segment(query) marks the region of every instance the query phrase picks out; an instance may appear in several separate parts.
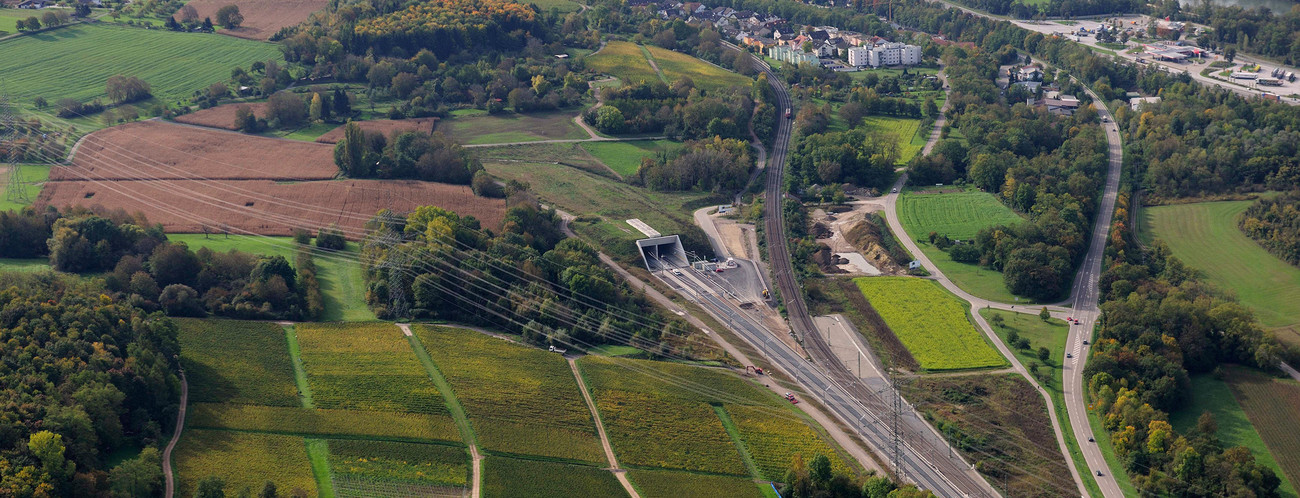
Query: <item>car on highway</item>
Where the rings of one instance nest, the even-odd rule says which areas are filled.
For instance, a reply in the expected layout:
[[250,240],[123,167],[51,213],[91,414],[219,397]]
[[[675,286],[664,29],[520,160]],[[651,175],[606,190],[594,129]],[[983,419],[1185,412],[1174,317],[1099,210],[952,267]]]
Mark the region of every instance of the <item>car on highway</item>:
[[1067,353],[1066,357],[1069,358],[1073,358],[1073,357],[1072,353]]
[[1089,345],[1089,341],[1086,339],[1085,338],[1082,342],[1083,345]]
[[723,273],[724,270],[721,268],[715,268],[715,272],[719,273]]
[[681,276],[682,274],[682,272],[678,269],[673,269],[672,272],[674,275]]

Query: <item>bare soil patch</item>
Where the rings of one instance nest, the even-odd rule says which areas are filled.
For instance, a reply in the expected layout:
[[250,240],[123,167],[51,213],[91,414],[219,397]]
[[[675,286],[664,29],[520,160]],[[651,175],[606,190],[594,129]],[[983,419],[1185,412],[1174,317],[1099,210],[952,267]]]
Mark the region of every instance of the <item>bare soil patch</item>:
[[[380,133],[387,137],[395,132],[418,131],[431,133],[438,118],[423,118],[392,120],[384,119],[378,120],[358,121],[354,122],[366,133]],[[344,126],[340,126],[316,138],[316,142],[334,144],[344,137]]]
[[366,221],[383,208],[403,213],[423,205],[434,205],[481,220],[484,228],[499,229],[504,216],[505,200],[476,197],[467,186],[405,180],[349,180],[285,183],[266,180],[214,181],[168,180],[164,181],[73,181],[49,182],[37,202],[38,206],[100,206],[144,213],[151,222],[161,223],[168,233],[203,233],[206,227],[208,232],[251,233],[262,235],[289,235],[294,228],[315,229],[337,223],[350,238],[358,238]]
[[143,180],[148,179],[313,180],[334,178],[338,172],[333,159],[333,147],[324,144],[269,138],[156,121],[142,121],[97,131],[84,138],[77,151],[71,166],[56,166],[51,170],[50,180]]
[[306,20],[311,13],[324,9],[328,4],[328,0],[193,0],[187,3],[198,11],[198,18],[211,17],[215,24],[217,10],[226,5],[236,4],[244,18],[242,25],[236,29],[220,29],[218,33],[241,38],[266,41],[284,27],[296,25]]
[[237,130],[234,124],[235,115],[237,110],[240,106],[248,106],[257,117],[265,117],[267,104],[263,102],[254,103],[239,103],[222,105],[174,117],[174,121],[182,123],[231,130]]

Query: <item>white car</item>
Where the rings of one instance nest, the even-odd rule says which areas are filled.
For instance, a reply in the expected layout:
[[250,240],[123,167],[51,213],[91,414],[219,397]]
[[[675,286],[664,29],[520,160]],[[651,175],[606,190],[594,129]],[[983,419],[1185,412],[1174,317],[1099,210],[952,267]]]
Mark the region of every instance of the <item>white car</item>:
[[898,191],[898,189],[896,188],[894,188],[890,191],[893,193],[897,193]]

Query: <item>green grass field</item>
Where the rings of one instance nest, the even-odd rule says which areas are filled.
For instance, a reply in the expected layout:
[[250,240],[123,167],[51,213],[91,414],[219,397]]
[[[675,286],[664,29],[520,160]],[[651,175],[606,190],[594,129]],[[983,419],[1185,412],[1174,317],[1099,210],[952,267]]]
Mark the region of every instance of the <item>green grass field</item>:
[[615,142],[588,142],[580,144],[582,148],[621,176],[626,178],[636,175],[643,157],[653,157],[660,153],[676,151],[682,147],[682,143],[666,140]]
[[1145,244],[1157,239],[1163,240],[1177,257],[1204,274],[1211,283],[1234,293],[1240,301],[1251,308],[1266,327],[1286,327],[1300,324],[1300,268],[1288,264],[1269,253],[1237,228],[1237,216],[1255,201],[1227,201],[1150,207],[1141,210],[1140,236]]
[[1016,296],[1006,289],[1002,273],[973,264],[953,261],[947,253],[928,243],[928,234],[934,232],[954,239],[971,240],[981,228],[998,224],[1014,224],[1023,221],[1021,217],[997,200],[993,195],[972,190],[958,193],[930,194],[915,193],[909,189],[900,195],[897,206],[899,219],[910,238],[917,241],[923,253],[960,288],[976,296],[1002,302],[1016,302]]
[[536,5],[544,12],[554,9],[558,9],[562,12],[571,12],[580,10],[580,3],[578,2],[567,0],[529,0],[529,3]]
[[[37,11],[16,9],[7,9],[0,9],[0,32],[0,36],[17,33],[18,32],[16,24],[18,20],[23,20],[36,14]],[[39,19],[40,15],[35,15]]]
[[770,487],[766,484],[756,484],[752,479],[674,471],[636,469],[629,472],[628,476],[634,487],[643,498],[712,498],[722,496],[740,498],[760,498],[765,496],[759,487]]
[[[29,201],[35,201],[39,195],[44,183],[48,178],[50,171],[50,165],[25,164],[20,167],[21,183]],[[9,200],[6,196],[0,196],[0,211],[19,210],[31,204],[31,202],[17,202]],[[0,166],[0,191],[4,191],[8,186],[10,173],[6,167]]]
[[1290,484],[1291,496],[1295,496],[1297,482],[1300,482],[1300,432],[1295,430],[1295,421],[1300,419],[1300,384],[1290,379],[1273,378],[1247,369],[1234,367],[1227,370],[1227,379],[1235,399],[1245,411],[1246,415],[1279,465]]
[[[1213,414],[1218,426],[1217,435],[1226,447],[1244,446],[1250,449],[1257,461],[1273,469],[1283,480],[1280,489],[1282,496],[1295,497],[1296,493],[1259,433],[1233,394],[1228,382],[1217,379],[1208,373],[1191,376],[1191,388],[1187,392],[1192,401],[1183,409],[1170,414],[1170,423],[1181,433],[1195,432],[1198,416],[1207,411]],[[1274,398],[1273,403],[1281,401]]]
[[183,361],[191,391],[191,402],[231,403],[293,407],[300,406],[284,329],[280,325],[264,322],[211,319],[207,320],[177,318]]
[[563,464],[554,462],[518,459],[492,456],[483,461],[482,495],[486,498],[499,497],[522,498],[555,498],[584,496],[597,497],[618,497],[627,495],[612,473],[596,467]]
[[909,277],[865,277],[854,279],[859,288],[900,340],[909,350],[923,369],[931,371],[1005,366],[1007,363],[974,326],[968,317],[965,304],[941,288],[937,282]]
[[0,258],[0,272],[35,272],[47,270],[51,268],[47,259],[28,259]]
[[436,129],[461,144],[486,144],[526,142],[561,139],[584,139],[590,136],[572,121],[577,112],[560,110],[525,114],[507,113],[492,115],[485,113],[464,113],[438,122]]
[[166,103],[186,98],[194,91],[229,78],[232,67],[239,66],[247,68],[252,62],[283,58],[277,45],[224,36],[172,32],[103,25],[78,25],[18,38],[5,43],[6,57],[0,57],[0,73],[5,75],[7,90],[15,101],[26,105],[39,95],[52,103],[62,98],[73,98],[83,101],[106,97],[105,84],[109,77],[118,74],[139,77],[150,84],[155,98]]
[[697,88],[708,90],[723,88],[749,87],[754,82],[750,78],[727,70],[691,56],[658,47],[647,45],[645,47],[667,80],[671,83],[685,77],[691,79]]
[[871,131],[896,136],[899,152],[898,164],[905,165],[921,152],[928,138],[929,129],[923,135],[919,129],[921,121],[916,119],[881,116],[868,116],[863,121],[864,125]]
[[317,494],[317,488],[303,438],[292,436],[253,434],[217,430],[187,429],[173,457],[177,476],[176,496],[193,496],[198,481],[208,476],[217,476],[225,480],[228,496],[235,496],[244,488],[259,492],[266,481],[270,480],[286,493],[296,487],[308,492],[309,496]]
[[587,68],[599,73],[608,74],[616,77],[626,83],[642,83],[660,81],[660,76],[649,64],[641,47],[631,42],[619,41],[610,41],[601,50],[584,59]]
[[412,329],[452,388],[458,400],[469,416],[479,443],[487,450],[604,463],[604,456],[591,415],[568,364],[562,356],[534,348],[515,344],[477,332],[454,328],[417,325]]

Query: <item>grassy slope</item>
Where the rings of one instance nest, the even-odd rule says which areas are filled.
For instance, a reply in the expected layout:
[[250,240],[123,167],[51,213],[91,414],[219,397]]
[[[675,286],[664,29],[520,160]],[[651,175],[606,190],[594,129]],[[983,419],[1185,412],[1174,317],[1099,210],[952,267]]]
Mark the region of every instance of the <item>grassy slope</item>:
[[138,77],[151,84],[153,94],[158,100],[169,102],[188,97],[193,91],[229,78],[230,68],[237,66],[247,67],[253,62],[282,58],[277,45],[216,35],[181,33],[102,25],[79,25],[22,37],[5,42],[5,53],[23,56],[0,58],[0,74],[6,74],[7,90],[17,102],[27,104],[38,95],[53,103],[62,98],[75,98],[86,102],[97,97],[106,100],[105,83],[110,76],[121,74]]
[[6,272],[10,271],[17,272],[36,272],[51,269],[47,259],[28,259],[0,258],[0,272]]
[[613,170],[625,178],[635,175],[639,168],[643,157],[653,157],[661,152],[669,152],[682,148],[682,143],[666,140],[656,140],[652,141],[616,142],[590,142],[581,144],[582,148]]
[[908,277],[863,277],[855,280],[864,295],[925,370],[944,370],[1004,366],[1006,362],[969,320],[964,303],[942,289],[936,282]]
[[981,228],[1001,223],[1007,224],[1021,222],[1021,218],[990,194],[976,191],[945,194],[919,194],[907,192],[900,196],[898,203],[898,216],[909,237],[917,240],[923,253],[960,288],[978,297],[1004,302],[1017,302],[1016,297],[1007,290],[1001,273],[972,264],[953,262],[947,253],[926,242],[930,232],[964,240],[972,239]]
[[1205,411],[1212,413],[1218,425],[1218,435],[1225,447],[1245,446],[1250,449],[1257,461],[1273,469],[1284,481],[1279,489],[1283,496],[1296,497],[1296,491],[1288,480],[1244,410],[1234,397],[1228,383],[1209,374],[1202,374],[1191,377],[1191,388],[1188,392],[1192,400],[1185,408],[1170,415],[1170,422],[1181,434],[1195,430],[1198,417]]
[[530,0],[527,2],[536,5],[544,12],[548,11],[554,8],[564,12],[569,12],[578,11],[580,8],[580,3],[568,0]]
[[[51,167],[47,165],[30,164],[22,166],[20,170],[21,182],[25,185],[24,190],[29,200],[34,202],[40,193],[44,182],[48,179]],[[29,205],[31,202],[18,202],[10,201],[5,195],[0,195],[0,211],[18,210]],[[0,192],[4,191],[8,186],[10,171],[0,171]]]
[[640,47],[630,42],[618,41],[611,41],[597,53],[586,58],[585,61],[588,68],[594,71],[612,75],[627,83],[650,82],[660,81],[660,77],[650,65]]
[[576,112],[560,110],[525,114],[505,113],[494,115],[479,113],[457,115],[449,119],[439,121],[436,130],[444,133],[460,144],[486,144],[524,142],[560,139],[582,139],[590,137],[572,121]]
[[1212,283],[1234,292],[1242,303],[1252,308],[1263,324],[1269,327],[1285,327],[1300,324],[1300,270],[1273,256],[1237,228],[1237,216],[1254,201],[1228,201],[1142,208],[1140,236],[1145,244],[1157,238],[1165,241],[1174,254],[1188,265],[1204,273]]
[[674,82],[684,77],[690,78],[698,88],[707,90],[719,88],[742,87],[747,87],[753,83],[752,79],[727,70],[691,56],[677,52],[647,45],[646,48],[669,82]]

